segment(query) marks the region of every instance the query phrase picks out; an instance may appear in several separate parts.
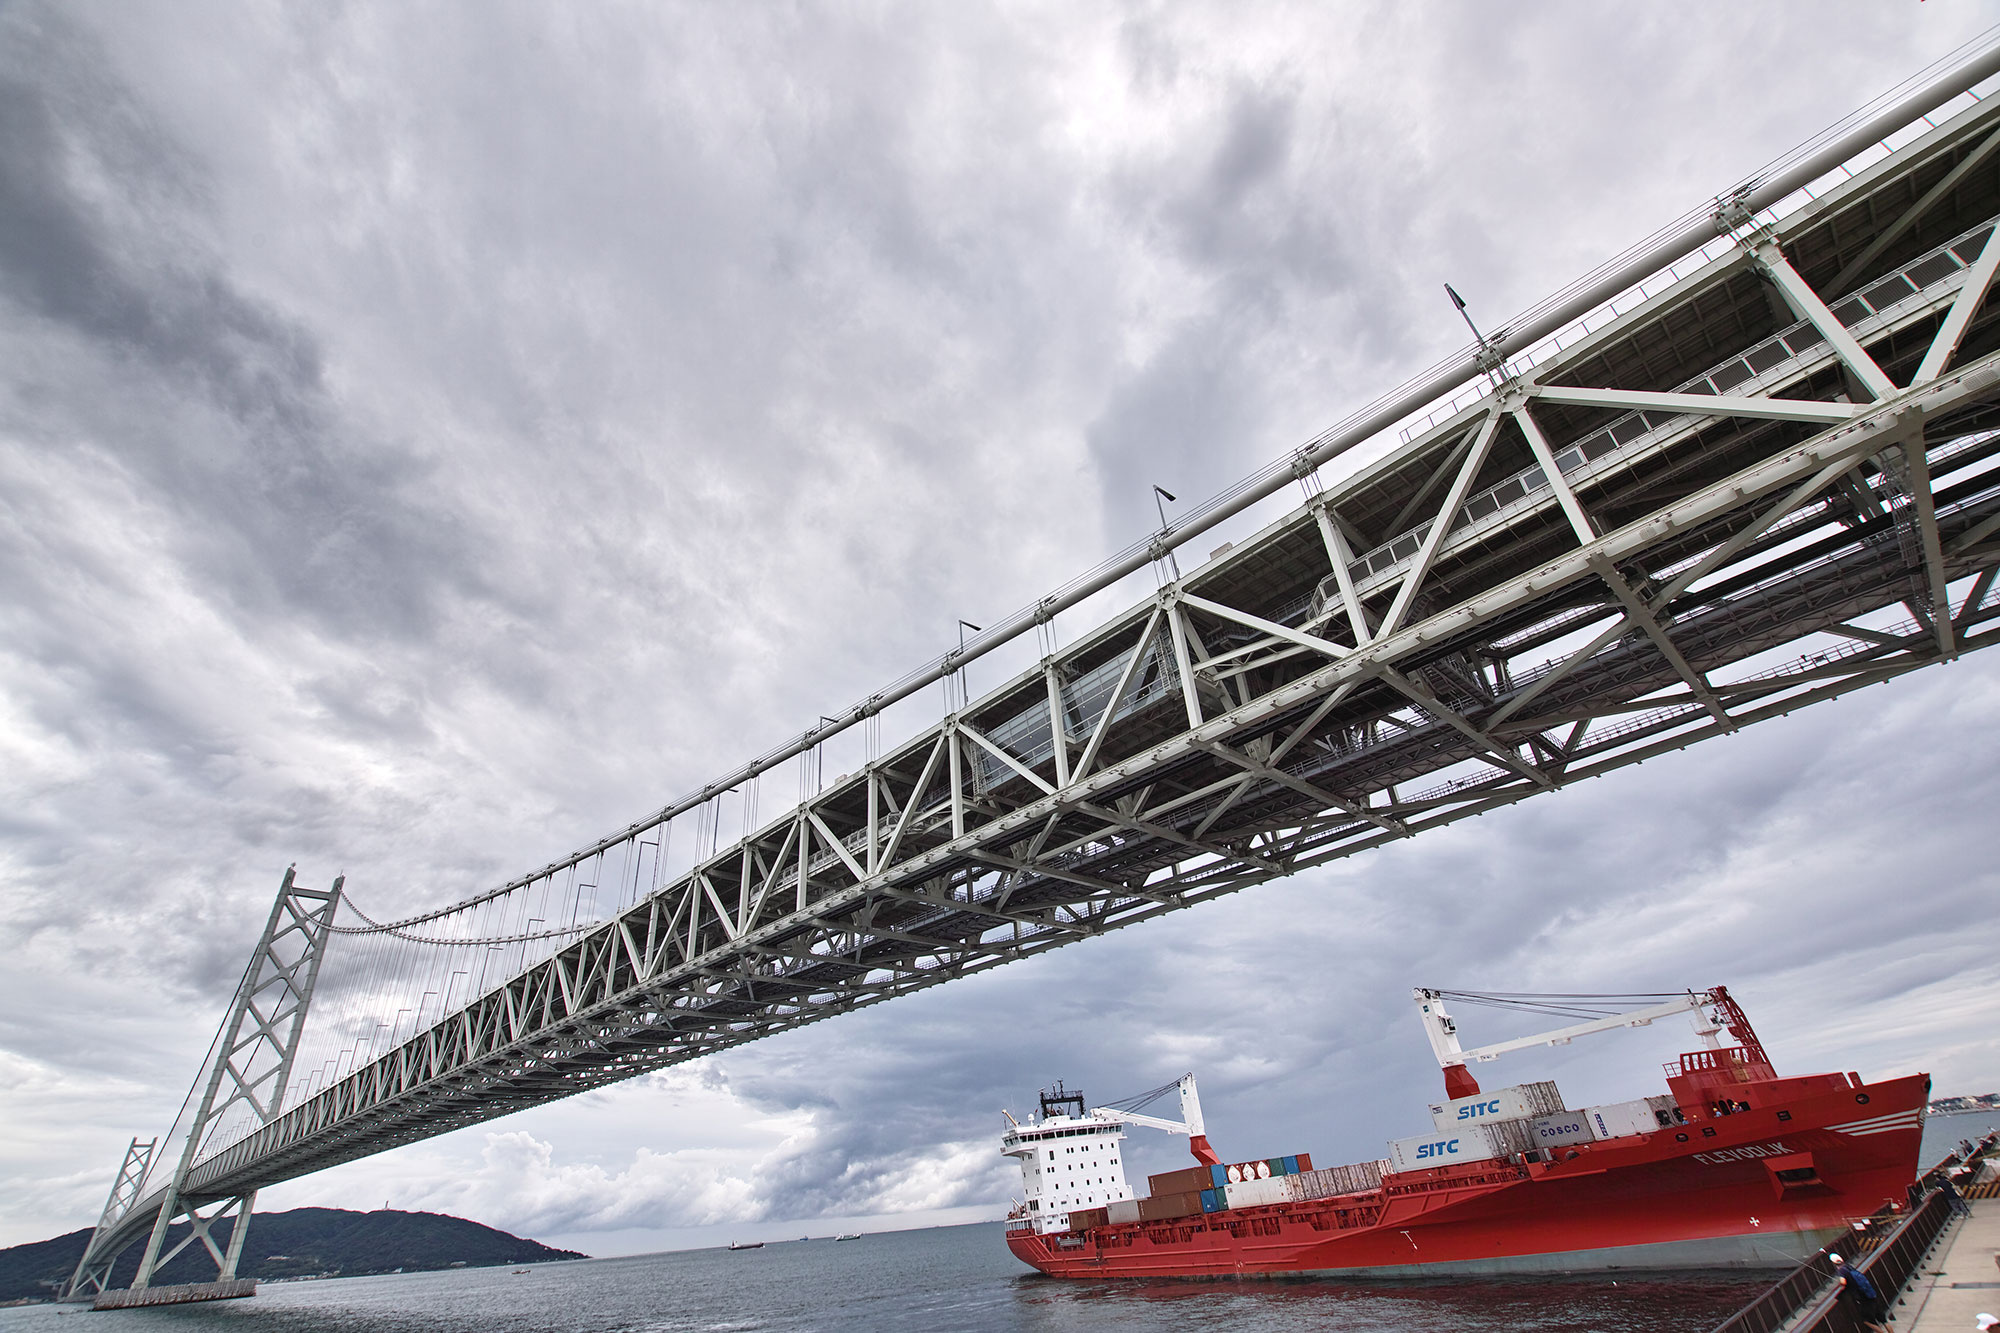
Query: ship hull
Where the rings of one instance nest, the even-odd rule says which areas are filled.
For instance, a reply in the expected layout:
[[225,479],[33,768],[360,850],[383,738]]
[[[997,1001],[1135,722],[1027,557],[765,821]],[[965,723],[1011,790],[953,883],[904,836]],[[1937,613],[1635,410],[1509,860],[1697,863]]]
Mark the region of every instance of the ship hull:
[[1080,1278],[1420,1277],[1662,1269],[1751,1269],[1788,1267],[1887,1202],[1900,1202],[1915,1173],[1928,1080],[1919,1077],[1850,1085],[1717,1119],[1558,1151],[1559,1160],[1521,1165],[1495,1162],[1392,1175],[1370,1193],[1058,1233],[1009,1232],[1009,1247],[1024,1263],[1051,1275]]

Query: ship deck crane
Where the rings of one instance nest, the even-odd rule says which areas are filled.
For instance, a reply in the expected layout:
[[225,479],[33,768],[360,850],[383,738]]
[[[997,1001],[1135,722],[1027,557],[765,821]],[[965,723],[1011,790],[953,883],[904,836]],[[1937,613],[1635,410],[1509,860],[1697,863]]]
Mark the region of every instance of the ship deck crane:
[[[1453,1099],[1479,1094],[1479,1084],[1466,1065],[1496,1059],[1501,1055],[1538,1046],[1567,1044],[1576,1038],[1610,1030],[1648,1026],[1657,1019],[1692,1011],[1698,1015],[1695,1031],[1710,1049],[1719,1048],[1718,1034],[1725,1029],[1743,1046],[1745,1059],[1768,1067],[1768,1060],[1746,1017],[1724,986],[1669,996],[1490,996],[1417,987],[1412,993],[1432,1047],[1445,1075],[1447,1095]],[[1459,1043],[1456,1021],[1444,1006],[1447,996],[1476,1000],[1512,1002],[1531,1008],[1551,1009],[1562,1002],[1583,1003],[1658,998],[1660,1003],[1608,1014],[1556,1029],[1465,1050]]]
[[[1189,1136],[1191,1152],[1202,1165],[1219,1165],[1220,1160],[1208,1143],[1194,1074],[1190,1072],[1174,1082],[1118,1104],[1092,1108],[1090,1115],[1135,1126]],[[1177,1121],[1144,1114],[1133,1108],[1147,1105],[1173,1090],[1179,1091],[1182,1119]]]

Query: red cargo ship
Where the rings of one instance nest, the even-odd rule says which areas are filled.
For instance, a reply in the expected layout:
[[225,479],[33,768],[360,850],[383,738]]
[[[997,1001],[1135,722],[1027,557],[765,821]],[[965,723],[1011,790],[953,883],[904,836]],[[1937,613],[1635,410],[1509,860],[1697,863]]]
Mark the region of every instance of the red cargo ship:
[[[1722,986],[1472,1051],[1461,1050],[1446,999],[1552,1008],[1574,1015],[1580,1002],[1660,997],[1528,997],[1420,990],[1414,994],[1446,1077],[1447,1100],[1431,1106],[1435,1132],[1392,1143],[1388,1159],[1317,1171],[1305,1157],[1222,1165],[1206,1143],[1192,1075],[1127,1104],[1086,1110],[1080,1093],[1044,1094],[1040,1118],[1009,1126],[1002,1150],[1021,1159],[1027,1199],[1009,1220],[1007,1242],[1016,1257],[1047,1274],[1068,1277],[1422,1276],[1647,1269],[1788,1267],[1888,1201],[1900,1204],[1915,1177],[1929,1077],[1916,1075],[1870,1083],[1853,1074],[1777,1075],[1744,1014]],[[1483,1093],[1466,1065],[1532,1045],[1550,1043],[1691,1011],[1706,1045],[1667,1066],[1668,1095],[1571,1111],[1547,1082]],[[1153,1177],[1149,1195],[1136,1199],[1124,1183],[1119,1147],[1126,1124],[1187,1133],[1200,1166]],[[1138,1114],[1136,1108],[1178,1086],[1185,1120],[1173,1122]]]

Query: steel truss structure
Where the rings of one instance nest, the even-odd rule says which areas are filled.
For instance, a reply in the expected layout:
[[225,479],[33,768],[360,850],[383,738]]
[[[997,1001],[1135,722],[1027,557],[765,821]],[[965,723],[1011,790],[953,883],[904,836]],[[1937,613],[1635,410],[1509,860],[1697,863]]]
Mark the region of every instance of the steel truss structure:
[[[698,1056],[1070,942],[1477,814],[1982,647],[2000,637],[1989,598],[2000,561],[2000,312],[1985,300],[2000,262],[2000,98],[1908,128],[2000,67],[1990,53],[1713,210],[1296,457],[1306,504],[923,733],[236,1142],[192,1155],[165,1202],[191,1207]],[[1454,391],[1461,394],[1378,462],[1315,492],[1318,465]],[[659,838],[643,823],[546,870],[632,874]],[[1908,141],[1782,217],[1767,210],[1894,130]],[[1527,354],[1537,341],[1623,293],[1628,302],[1562,347]],[[1649,292],[1631,288],[1675,262],[1689,271]]]
[[[190,1189],[189,1171],[235,1108],[248,1107],[258,1123],[271,1123],[282,1105],[344,882],[337,878],[329,890],[308,889],[295,883],[295,868],[287,868],[265,928],[198,1083],[202,1090],[171,1179],[141,1202],[140,1196],[159,1141],[132,1141],[104,1211],[67,1290],[70,1300],[106,1292],[119,1254],[141,1233],[149,1239],[129,1287],[147,1288],[155,1271],[199,1239],[216,1265],[219,1281],[235,1280],[257,1190],[255,1185],[219,1195]],[[184,1217],[190,1223],[187,1234],[163,1253],[172,1223]],[[233,1217],[226,1250],[212,1234],[216,1222]]]

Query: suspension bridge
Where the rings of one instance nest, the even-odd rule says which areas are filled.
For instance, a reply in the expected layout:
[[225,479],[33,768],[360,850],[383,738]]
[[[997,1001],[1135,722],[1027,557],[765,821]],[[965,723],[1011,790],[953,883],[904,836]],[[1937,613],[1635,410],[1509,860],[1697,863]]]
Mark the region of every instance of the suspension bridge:
[[[1986,646],[2000,636],[2000,310],[1986,300],[2000,261],[2000,100],[1973,93],[2000,69],[2000,46],[1948,60],[1403,386],[1106,563],[799,737],[563,860],[447,908],[380,922],[290,873],[179,1123],[162,1139],[132,1142],[68,1295],[109,1305],[242,1294],[236,1265],[259,1188],[982,970],[1503,806]],[[1155,590],[1063,645],[1053,619],[1151,568]],[[174,1237],[206,1247],[219,1281],[171,1293],[151,1285]],[[1183,574],[1178,553],[1203,532],[1252,511],[1269,521]],[[820,780],[821,745],[852,728],[869,737],[869,759],[850,775]],[[881,747],[884,714],[942,687],[943,703],[909,734]],[[759,779],[788,766],[801,775],[797,803],[759,822]],[[978,698],[964,685],[969,662],[1026,663]],[[721,806],[734,792],[743,834],[722,846]],[[113,1282],[120,1255],[145,1242],[126,1286]]]

